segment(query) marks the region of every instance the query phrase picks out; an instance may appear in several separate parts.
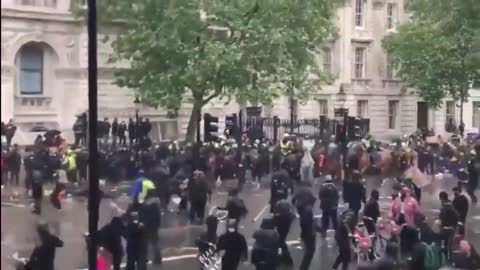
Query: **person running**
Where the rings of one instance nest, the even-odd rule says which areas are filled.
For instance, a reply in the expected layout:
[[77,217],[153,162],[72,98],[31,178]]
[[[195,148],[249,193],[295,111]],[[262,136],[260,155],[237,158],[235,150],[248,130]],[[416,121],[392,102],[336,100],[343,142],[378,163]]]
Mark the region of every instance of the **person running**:
[[37,232],[39,236],[40,241],[40,245],[36,246],[33,251],[29,259],[24,268],[24,270],[53,270],[55,269],[54,265],[56,249],[64,246],[64,242],[54,235],[49,232],[47,223],[39,223],[37,226]]

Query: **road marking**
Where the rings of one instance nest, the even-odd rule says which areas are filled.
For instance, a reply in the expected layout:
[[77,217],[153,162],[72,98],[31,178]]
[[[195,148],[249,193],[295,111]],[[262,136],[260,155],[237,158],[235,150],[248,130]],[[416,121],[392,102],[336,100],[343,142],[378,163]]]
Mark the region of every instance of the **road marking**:
[[27,208],[27,206],[22,204],[19,204],[4,202],[1,203],[2,206],[6,206],[20,208]]
[[[179,260],[188,259],[197,258],[198,255],[196,254],[187,254],[185,255],[184,255],[168,257],[163,258],[162,262],[167,262]],[[123,263],[120,265],[122,269],[126,267],[126,263]],[[88,268],[81,268],[79,269],[74,269],[77,270],[88,270]],[[148,261],[148,265],[150,265],[153,263],[150,261]]]
[[270,206],[268,205],[269,204],[265,205],[263,209],[257,214],[252,221],[253,222],[255,223],[263,214],[268,208]]

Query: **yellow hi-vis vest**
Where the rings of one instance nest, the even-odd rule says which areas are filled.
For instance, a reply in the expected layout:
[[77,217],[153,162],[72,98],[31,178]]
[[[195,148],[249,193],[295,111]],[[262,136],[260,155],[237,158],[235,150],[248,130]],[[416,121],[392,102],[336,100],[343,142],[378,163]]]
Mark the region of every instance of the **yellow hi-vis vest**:
[[64,162],[66,163],[64,164],[68,164],[67,170],[69,171],[77,169],[76,168],[76,155],[73,153],[69,153],[66,157]]
[[284,154],[286,154],[290,151],[291,145],[290,141],[286,142],[288,143],[283,143],[283,141],[281,142],[280,143],[281,152]]
[[138,201],[139,203],[143,203],[149,191],[155,189],[155,187],[154,183],[150,180],[146,178],[145,177],[142,181],[142,190],[138,195]]

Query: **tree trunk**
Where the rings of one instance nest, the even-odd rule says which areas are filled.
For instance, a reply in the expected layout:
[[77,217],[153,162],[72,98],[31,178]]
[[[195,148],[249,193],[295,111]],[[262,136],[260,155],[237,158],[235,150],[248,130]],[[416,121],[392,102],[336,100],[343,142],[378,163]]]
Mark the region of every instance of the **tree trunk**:
[[464,110],[464,99],[462,96],[461,100],[460,109],[460,124],[464,123],[463,122]]
[[197,127],[199,121],[198,117],[200,116],[202,107],[201,102],[197,101],[194,101],[194,106],[193,106],[191,114],[187,128],[186,139],[186,141],[191,142],[195,142],[195,138]]

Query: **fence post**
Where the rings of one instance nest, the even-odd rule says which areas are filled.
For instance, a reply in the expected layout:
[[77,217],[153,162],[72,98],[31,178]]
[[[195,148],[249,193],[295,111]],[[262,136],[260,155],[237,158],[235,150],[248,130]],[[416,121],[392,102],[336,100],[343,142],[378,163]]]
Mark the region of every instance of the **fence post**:
[[278,116],[274,116],[273,119],[273,142],[275,145],[278,141],[278,132],[279,120]]

